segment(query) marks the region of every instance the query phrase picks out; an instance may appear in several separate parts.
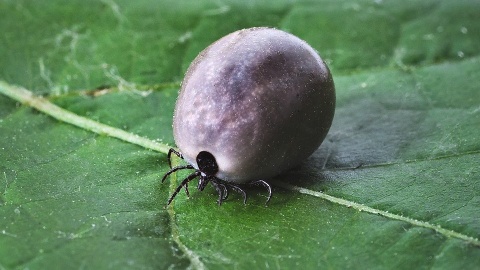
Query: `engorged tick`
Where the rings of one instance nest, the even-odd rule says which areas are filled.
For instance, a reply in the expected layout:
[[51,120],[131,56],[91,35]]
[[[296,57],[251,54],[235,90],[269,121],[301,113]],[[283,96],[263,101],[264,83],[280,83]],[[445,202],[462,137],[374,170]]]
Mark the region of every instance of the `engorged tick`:
[[[168,200],[169,205],[182,188],[189,194],[188,183],[194,179],[199,178],[198,188],[201,192],[210,182],[218,193],[218,205],[228,197],[228,190],[232,189],[242,194],[245,204],[247,197],[244,187],[254,185],[264,186],[268,191],[268,202],[272,194],[270,185],[265,181],[299,164],[314,152],[323,141],[332,123],[335,107],[335,89],[333,80],[329,69],[313,48],[302,40],[286,32],[270,28],[260,27],[236,31],[216,41],[199,54],[188,69],[177,100],[173,122],[174,139],[180,151],[171,148],[167,158],[171,169],[163,176],[162,183],[171,173],[185,169],[193,169],[192,173],[183,180]],[[171,167],[171,157],[172,153],[185,160],[188,164],[175,167]]]

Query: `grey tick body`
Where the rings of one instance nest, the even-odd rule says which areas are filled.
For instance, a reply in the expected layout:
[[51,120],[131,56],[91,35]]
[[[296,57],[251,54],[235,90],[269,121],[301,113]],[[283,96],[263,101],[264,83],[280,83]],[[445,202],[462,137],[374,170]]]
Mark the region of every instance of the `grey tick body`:
[[262,179],[268,179],[299,164],[317,149],[325,137],[332,123],[335,105],[335,92],[333,80],[328,68],[315,51],[307,43],[292,35],[279,30],[268,28],[252,28],[234,32],[218,40],[199,54],[187,71],[175,108],[173,127],[175,141],[184,158],[195,169],[201,171],[197,163],[199,153],[203,151],[211,153],[219,169],[211,176],[229,183],[240,184]]

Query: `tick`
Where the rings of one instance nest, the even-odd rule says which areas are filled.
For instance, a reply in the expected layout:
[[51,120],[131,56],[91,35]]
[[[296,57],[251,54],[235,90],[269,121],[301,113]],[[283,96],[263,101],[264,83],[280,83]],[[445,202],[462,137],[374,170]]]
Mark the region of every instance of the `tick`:
[[[272,195],[271,186],[265,181],[299,164],[312,154],[322,143],[332,123],[335,107],[335,88],[332,76],[327,66],[314,49],[304,41],[295,36],[280,30],[270,28],[260,27],[236,31],[216,41],[200,53],[188,68],[176,103],[173,120],[173,130],[175,142],[179,150],[170,149],[167,158],[171,169],[164,175],[162,182],[172,173],[180,170],[189,169],[194,170],[179,185],[168,200],[169,205],[182,188],[189,194],[188,183],[198,177],[198,190],[202,191],[210,182],[218,193],[218,201],[219,206],[227,197],[229,189],[241,193],[245,204],[247,197],[244,187],[255,185],[265,187],[268,192],[267,204]],[[184,159],[188,164],[171,168],[171,154]]]

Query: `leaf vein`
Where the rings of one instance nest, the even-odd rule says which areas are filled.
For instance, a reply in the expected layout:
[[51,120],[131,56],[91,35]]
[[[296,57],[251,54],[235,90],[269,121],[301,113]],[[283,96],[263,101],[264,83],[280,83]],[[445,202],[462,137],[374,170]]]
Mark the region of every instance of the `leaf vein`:
[[[171,233],[173,240],[187,257],[190,261],[192,266],[196,269],[202,270],[206,268],[200,259],[199,255],[198,255],[187,247],[181,240],[180,237],[179,228],[176,222],[175,216],[175,212],[174,207],[175,201],[171,201],[173,202],[167,206],[167,211],[169,216]],[[171,175],[170,186],[170,190],[175,190],[177,186],[177,174]],[[173,159],[172,166],[176,166],[176,160]]]
[[85,117],[83,117],[64,109],[52,103],[45,98],[36,96],[30,91],[20,87],[10,85],[0,80],[0,93],[4,94],[15,100],[28,105],[60,121],[65,122],[101,135],[105,134],[118,139],[166,154],[170,147],[165,144],[159,143],[132,133],[100,123]]
[[324,199],[331,202],[361,211],[382,216],[388,218],[405,222],[409,223],[416,226],[425,228],[433,230],[449,238],[456,238],[467,242],[473,245],[480,247],[480,240],[476,238],[451,230],[443,228],[439,225],[396,214],[386,211],[367,206],[362,204],[350,201],[332,196],[319,191],[315,191],[300,187],[277,181],[271,181],[276,185],[280,187],[285,189],[320,198]]

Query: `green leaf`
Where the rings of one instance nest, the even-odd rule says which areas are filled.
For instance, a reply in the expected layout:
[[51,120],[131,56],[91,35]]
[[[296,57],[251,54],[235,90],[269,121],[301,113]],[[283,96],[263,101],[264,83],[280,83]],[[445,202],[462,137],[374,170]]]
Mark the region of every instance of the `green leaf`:
[[[0,167],[0,269],[139,268],[143,269],[192,268],[200,269],[249,268],[325,268],[476,269],[480,263],[480,132],[480,46],[480,1],[270,1],[126,1],[4,1],[0,2],[0,32]],[[201,50],[220,37],[239,29],[254,26],[272,26],[291,32],[310,43],[330,65],[337,89],[337,107],[333,127],[322,145],[302,166],[269,181],[274,187],[273,199],[265,208],[265,190],[249,190],[249,202],[244,206],[240,195],[233,192],[221,207],[217,206],[215,191],[211,186],[200,192],[191,187],[190,199],[182,191],[169,208],[164,205],[186,172],[173,175],[162,185],[159,180],[167,170],[166,150],[174,144],[171,126],[173,109],[182,77],[190,62]]]

